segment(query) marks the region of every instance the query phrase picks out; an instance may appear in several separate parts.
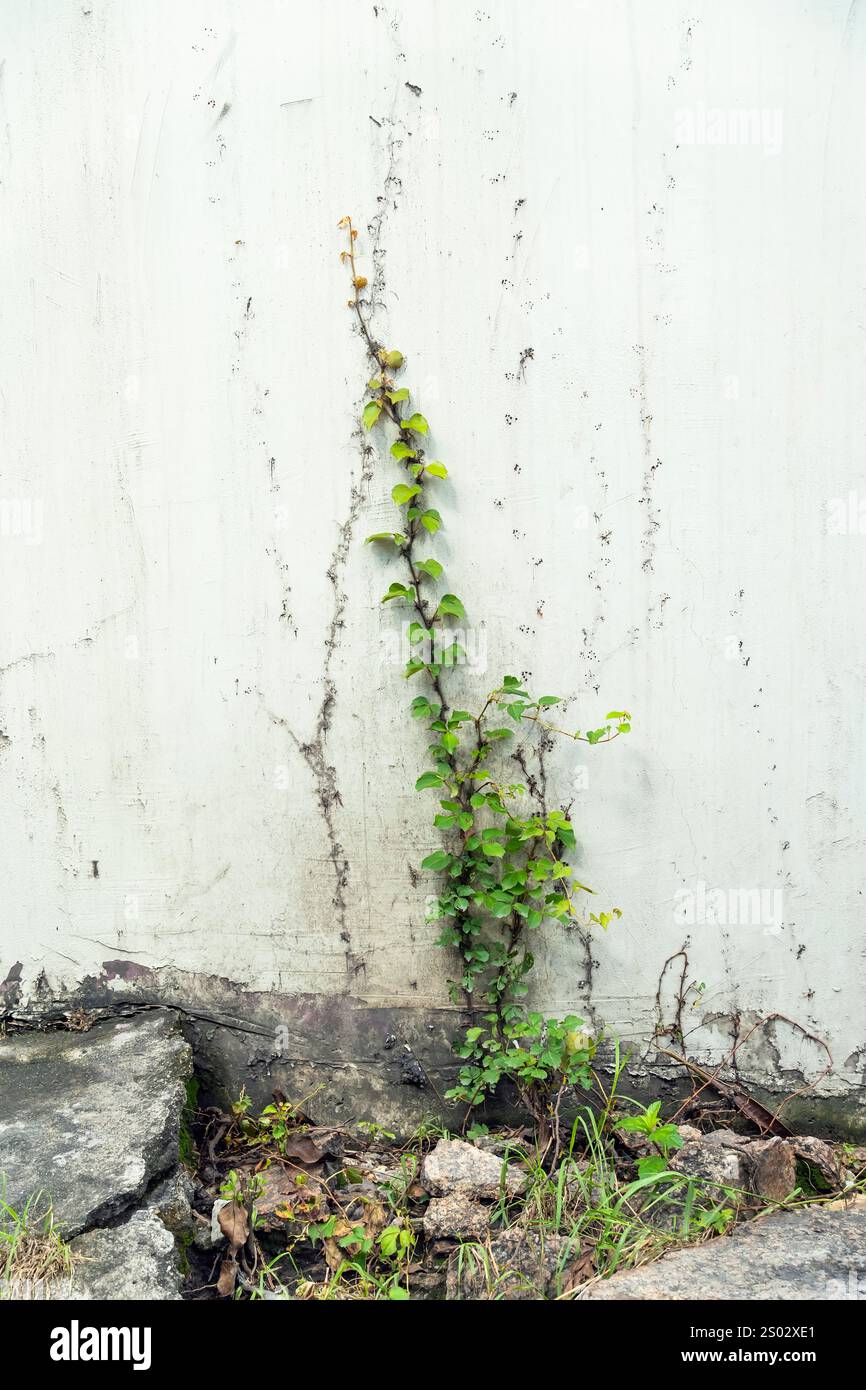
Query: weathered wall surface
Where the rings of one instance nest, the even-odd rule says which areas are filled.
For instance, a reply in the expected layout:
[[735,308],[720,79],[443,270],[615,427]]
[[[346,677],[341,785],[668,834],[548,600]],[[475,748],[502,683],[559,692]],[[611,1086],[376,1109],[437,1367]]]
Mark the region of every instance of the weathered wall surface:
[[[607,750],[559,746],[546,765],[551,797],[574,802],[581,872],[624,920],[600,940],[550,932],[535,974],[540,1005],[579,1011],[638,1046],[674,1015],[680,956],[659,983],[665,961],[687,943],[685,1024],[691,1054],[717,1058],[761,1015],[778,1010],[830,1044],[836,1069],[818,1093],[857,1101],[866,1060],[863,953],[864,428],[866,9],[848,0],[527,4],[430,0],[409,4],[35,0],[0,16],[0,188],[3,248],[0,701],[0,979],[8,1002],[22,1010],[56,999],[162,999],[235,1026],[230,1056],[262,1077],[322,1080],[345,1114],[384,1082],[383,1112],[406,1094],[406,1042],[439,1089],[454,1017],[415,865],[431,847],[431,802],[410,789],[424,760],[422,731],[407,730],[392,611],[378,608],[386,567],[359,542],[390,516],[391,464],[365,454],[354,427],[365,364],[347,312],[336,221],[350,211],[362,227],[363,269],[381,271],[380,332],[408,355],[407,375],[454,479],[443,491],[441,553],[470,609],[478,689],[509,669],[573,698],[566,717],[583,727],[612,707],[634,711],[634,733]],[[785,1091],[821,1074],[822,1048],[778,1020],[739,1053],[743,1076]]]

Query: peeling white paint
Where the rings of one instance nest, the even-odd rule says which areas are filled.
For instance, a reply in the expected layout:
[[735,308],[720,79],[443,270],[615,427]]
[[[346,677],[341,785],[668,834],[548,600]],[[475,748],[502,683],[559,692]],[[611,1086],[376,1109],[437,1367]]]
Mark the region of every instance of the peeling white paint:
[[[863,1062],[863,592],[866,537],[833,502],[865,495],[864,454],[866,11],[843,0],[547,4],[319,5],[35,0],[0,15],[0,186],[4,266],[0,574],[0,843],[3,857],[0,979],[21,960],[25,998],[42,975],[60,993],[113,960],[220,975],[256,990],[339,994],[383,1004],[445,1003],[447,968],[408,870],[432,847],[431,802],[409,790],[423,762],[423,736],[402,717],[408,692],[384,654],[395,615],[377,606],[385,569],[359,542],[390,516],[391,464],[363,478],[353,419],[365,366],[347,316],[336,220],[379,218],[389,339],[408,355],[407,375],[454,479],[443,491],[442,558],[487,641],[483,688],[505,670],[528,671],[537,689],[576,693],[568,718],[585,727],[612,707],[634,710],[634,733],[608,750],[559,747],[547,762],[550,789],[575,805],[582,873],[625,918],[594,944],[593,1017],[635,1042],[652,1032],[660,969],[689,935],[691,1052],[728,1047],[732,1018],[779,1010],[829,1040],[841,1086],[859,1081]],[[782,891],[782,924],[682,924],[676,905],[700,883],[726,894]],[[539,954],[537,997],[549,1009],[584,1008],[585,952],[577,936],[559,936]],[[781,1027],[778,1061],[812,1076],[824,1065],[818,1049]]]

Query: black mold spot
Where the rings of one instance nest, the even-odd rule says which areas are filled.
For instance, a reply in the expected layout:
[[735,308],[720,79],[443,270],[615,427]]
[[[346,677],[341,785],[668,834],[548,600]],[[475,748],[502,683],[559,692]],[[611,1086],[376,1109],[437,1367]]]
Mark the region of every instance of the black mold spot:
[[426,1089],[429,1080],[423,1068],[407,1044],[400,1061],[400,1074],[401,1084],[413,1086],[419,1089]]
[[8,1004],[13,1006],[17,1004],[21,995],[21,981],[23,969],[23,964],[19,961],[14,964],[5,978],[0,984],[0,997]]

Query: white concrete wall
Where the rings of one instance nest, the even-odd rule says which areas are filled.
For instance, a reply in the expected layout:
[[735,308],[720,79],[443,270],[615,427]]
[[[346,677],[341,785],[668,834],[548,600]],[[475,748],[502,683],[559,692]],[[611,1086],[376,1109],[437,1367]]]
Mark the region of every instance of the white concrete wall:
[[[378,607],[385,565],[359,542],[390,515],[391,463],[363,459],[353,423],[366,368],[347,313],[337,220],[349,211],[363,228],[377,216],[385,303],[378,328],[408,355],[406,378],[433,425],[435,451],[453,470],[439,550],[486,641],[488,674],[525,670],[536,688],[574,694],[567,718],[584,726],[613,706],[634,711],[634,733],[608,750],[561,746],[548,762],[551,793],[575,804],[582,873],[625,917],[594,945],[592,1016],[632,1041],[652,1033],[661,967],[689,936],[687,979],[706,986],[686,1018],[691,1053],[719,1057],[743,1021],[779,1009],[830,1043],[836,1091],[863,1083],[864,654],[866,346],[866,9],[843,0],[599,0],[531,6],[516,0],[409,0],[399,8],[337,0],[35,0],[0,14],[0,179],[2,254],[0,748],[1,980],[20,961],[22,998],[69,992],[108,961],[221,976],[249,990],[341,996],[370,1006],[444,1006],[446,966],[408,868],[433,846],[432,799],[411,792],[425,742],[402,713],[410,695],[382,644],[399,615]],[[579,937],[550,934],[535,976],[544,1007],[586,1010],[587,957]],[[678,890],[782,890],[759,921],[741,925],[677,921]],[[821,1072],[822,1051],[781,1024],[744,1069],[781,1084]]]

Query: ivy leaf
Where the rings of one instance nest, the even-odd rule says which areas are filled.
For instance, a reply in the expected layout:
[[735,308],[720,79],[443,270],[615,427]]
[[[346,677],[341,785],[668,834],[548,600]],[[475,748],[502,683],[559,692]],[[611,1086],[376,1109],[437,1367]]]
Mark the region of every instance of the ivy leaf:
[[538,706],[545,707],[554,705],[560,702],[560,697],[547,695],[539,698],[537,702]]
[[452,856],[447,852],[443,850],[438,850],[426,857],[421,863],[421,868],[434,871],[441,871],[447,868],[452,860]]
[[377,401],[370,401],[365,405],[362,416],[363,427],[369,431],[376,423],[381,413],[381,404]]
[[366,538],[365,544],[376,542],[392,542],[395,546],[399,546],[405,543],[405,536],[400,533],[392,532],[376,533]]
[[408,420],[403,423],[403,427],[417,433],[426,434],[428,431],[428,422],[422,414],[415,412]]
[[437,610],[437,614],[449,614],[458,618],[465,618],[465,611],[463,603],[456,595],[450,594],[446,594],[441,597]]
[[433,578],[437,578],[443,571],[443,567],[440,562],[432,558],[417,563],[417,569]]
[[450,668],[459,664],[465,658],[466,654],[465,649],[458,643],[454,642],[450,646],[440,653],[440,662],[443,667]]
[[420,517],[421,523],[428,532],[434,534],[441,528],[441,517],[438,511],[434,509],[428,509]]
[[448,476],[448,470],[446,466],[440,462],[436,461],[432,461],[424,464],[426,472],[432,475],[443,479]]
[[400,483],[395,485],[392,489],[391,495],[394,502],[398,505],[404,505],[421,492],[420,485],[411,485]]
[[390,451],[393,457],[397,460],[416,457],[416,452],[407,444],[402,440],[396,440],[391,446]]
[[407,599],[411,597],[412,591],[402,584],[398,583],[394,583],[389,586],[388,591],[381,600],[382,603],[398,599]]
[[418,778],[415,784],[415,790],[422,790],[428,788],[441,786],[444,780],[442,774],[432,771],[427,771]]
[[394,391],[386,391],[386,395],[389,401],[393,404],[401,403],[409,398],[409,390],[404,387]]
[[505,854],[505,850],[503,846],[496,841],[488,840],[482,844],[482,850],[486,857],[491,858],[503,858]]
[[410,645],[416,645],[429,635],[426,629],[418,622],[412,622],[409,626],[407,635]]

